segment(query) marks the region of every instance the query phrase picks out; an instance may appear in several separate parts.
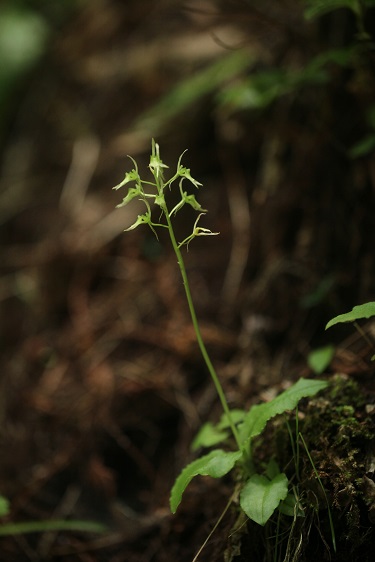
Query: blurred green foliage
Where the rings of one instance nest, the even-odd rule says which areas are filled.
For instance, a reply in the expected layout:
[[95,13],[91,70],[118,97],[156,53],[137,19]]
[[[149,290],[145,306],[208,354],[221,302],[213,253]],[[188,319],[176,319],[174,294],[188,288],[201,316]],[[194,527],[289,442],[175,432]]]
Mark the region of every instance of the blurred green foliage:
[[4,134],[4,130],[10,119],[14,106],[14,95],[16,99],[24,84],[24,80],[40,60],[47,50],[48,42],[54,31],[79,4],[79,0],[9,0],[3,2],[0,9],[0,137]]
[[[296,46],[297,56],[278,59],[273,63],[251,47],[229,52],[223,49],[223,54],[183,80],[171,89],[137,120],[135,128],[143,129],[147,137],[160,135],[163,130],[173,125],[177,116],[188,114],[198,104],[209,98],[214,113],[227,115],[246,112],[262,112],[284,97],[301,98],[313,87],[318,91],[327,91],[331,84],[337,82],[337,77],[347,72],[357,76],[360,89],[367,88],[365,68],[374,44],[366,28],[369,8],[375,7],[375,0],[296,0],[296,10],[299,14],[302,26],[301,35],[306,35],[305,43]],[[367,120],[369,132],[352,147],[348,146],[347,150],[350,157],[366,156],[375,149],[375,130],[370,113]],[[333,21],[336,15],[333,11],[341,11],[344,16],[340,21],[341,30],[339,35],[330,32],[326,22],[321,22],[322,17],[329,18]],[[363,127],[360,134],[364,134]]]
[[153,131],[158,132],[165,124],[176,116],[186,111],[197,101],[209,95],[221,90],[226,82],[247,69],[254,63],[254,58],[250,57],[248,53],[239,50],[228,54],[226,51],[224,55],[193,75],[183,80],[173,88],[164,96],[148,111],[142,115],[137,124],[140,128],[144,127]]
[[33,11],[26,9],[21,10],[14,7],[1,10],[0,19],[0,103],[2,107],[11,93],[16,81],[37,61],[42,54],[44,50],[49,31],[48,25],[45,19]]

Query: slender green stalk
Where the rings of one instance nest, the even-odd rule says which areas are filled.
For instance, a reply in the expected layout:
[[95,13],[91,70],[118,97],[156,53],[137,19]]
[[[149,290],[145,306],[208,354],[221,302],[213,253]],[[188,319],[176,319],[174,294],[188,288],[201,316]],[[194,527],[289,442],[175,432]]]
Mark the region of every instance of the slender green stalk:
[[163,209],[167,221],[169,234],[174,251],[176,255],[182,278],[192,322],[200,350],[209,372],[220,400],[222,407],[227,417],[230,427],[239,449],[242,449],[241,441],[236,427],[233,421],[229,407],[222,386],[208,353],[202,337],[195,310],[185,266],[184,261],[175,236],[171,220],[167,209]]
[[53,531],[73,531],[95,533],[101,533],[106,531],[108,529],[103,525],[97,522],[74,520],[57,520],[51,521],[32,521],[28,522],[6,523],[0,526],[0,536],[11,535],[18,535],[28,533],[41,533]]
[[[181,165],[182,154],[178,162],[176,174],[169,181],[164,181],[163,172],[167,167],[160,158],[159,146],[153,139],[149,168],[156,183],[141,180],[136,162],[131,158],[135,168],[126,174],[124,180],[113,189],[117,189],[130,182],[135,182],[135,187],[129,188],[128,193],[121,203],[117,207],[125,206],[136,197],[141,199],[146,207],[146,211],[143,215],[139,215],[135,223],[125,230],[132,230],[143,224],[148,224],[156,236],[155,227],[163,227],[168,229],[171,242],[175,253],[182,277],[193,325],[200,350],[213,382],[239,450],[242,450],[242,444],[222,387],[207,351],[201,334],[191,294],[184,261],[180,249],[181,245],[188,245],[197,236],[217,235],[208,229],[198,226],[198,221],[205,211],[198,202],[194,195],[189,195],[181,188],[184,178],[198,188],[201,184],[190,176],[190,170]],[[177,243],[172,224],[171,216],[176,214],[186,203],[200,213],[194,224],[192,233],[179,244]],[[180,201],[170,212],[167,206],[164,193],[165,189],[178,179],[181,197]],[[151,217],[151,209],[148,199],[152,198],[157,206],[159,206],[166,220],[166,224],[154,223]],[[144,185],[156,187],[156,194],[144,191]]]
[[298,437],[299,433],[298,407],[298,406],[297,406],[295,410],[295,441],[294,439],[292,431],[289,423],[287,419],[285,419],[287,429],[290,439],[295,466],[297,481],[301,480],[300,479],[299,468],[299,460],[300,456],[299,445],[299,441]]

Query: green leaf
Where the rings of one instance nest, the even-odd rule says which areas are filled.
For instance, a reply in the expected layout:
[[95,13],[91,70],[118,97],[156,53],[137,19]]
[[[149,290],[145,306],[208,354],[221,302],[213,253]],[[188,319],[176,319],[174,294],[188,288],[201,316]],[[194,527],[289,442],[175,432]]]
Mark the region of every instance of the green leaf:
[[[194,451],[202,447],[211,447],[226,440],[229,436],[228,432],[223,430],[230,429],[231,425],[225,413],[223,413],[218,424],[213,424],[210,422],[205,423],[200,429],[193,441],[191,448]],[[236,409],[231,410],[231,419],[235,425],[244,419],[245,414],[244,410]]]
[[268,463],[265,472],[266,477],[271,480],[279,474],[280,474],[280,470],[278,465],[276,461],[272,458]]
[[[230,410],[231,420],[234,424],[237,424],[243,420],[245,416],[245,411],[241,409],[236,409],[236,408]],[[218,429],[226,429],[231,427],[231,425],[226,414],[227,413],[223,413],[217,426]]]
[[214,425],[210,422],[206,422],[200,429],[198,433],[194,439],[191,446],[192,451],[195,451],[201,447],[211,447],[226,440],[230,434],[226,431],[220,430],[217,425]]
[[365,137],[351,148],[349,152],[349,156],[354,159],[357,158],[368,155],[370,153],[375,149],[375,134],[371,133]]
[[314,350],[309,353],[307,360],[309,366],[313,371],[315,373],[319,375],[327,368],[331,361],[335,351],[335,347],[332,345],[326,345],[328,346],[321,347]]
[[43,533],[51,531],[73,531],[95,533],[101,533],[106,531],[107,529],[103,524],[91,521],[71,520],[43,520],[41,521],[36,521],[13,523],[8,523],[0,526],[0,536],[11,535],[18,535],[28,533]]
[[295,408],[301,398],[315,395],[319,391],[327,387],[328,383],[324,381],[316,380],[307,380],[302,378],[297,382],[270,402],[253,406],[246,415],[243,423],[239,427],[240,438],[244,445],[254,437],[261,433],[269,420],[275,416],[284,412]]
[[248,52],[239,50],[235,50],[226,55],[215,60],[206,67],[184,80],[171,90],[164,96],[149,110],[141,116],[137,123],[138,128],[154,132],[154,134],[162,129],[171,119],[180,114],[188,112],[190,107],[199,100],[220,88],[222,84],[244,71],[253,64],[254,60]]
[[245,485],[240,493],[240,504],[242,509],[250,519],[261,525],[265,525],[276,509],[279,505],[281,500],[286,498],[288,491],[288,480],[285,474],[281,473],[271,480],[267,479],[265,476],[257,475],[253,475]]
[[338,323],[353,322],[359,319],[367,319],[371,317],[375,316],[375,302],[369,302],[364,304],[353,307],[352,311],[335,317],[328,322],[326,326],[326,330],[332,326],[338,324]]
[[280,503],[279,507],[279,511],[283,514],[288,516],[292,516],[303,517],[305,516],[303,509],[300,503],[293,493],[289,493],[284,500]]
[[217,449],[197,459],[185,467],[176,480],[172,489],[170,499],[170,510],[175,513],[181,501],[183,493],[190,482],[196,475],[210,476],[214,478],[219,478],[227,474],[234,466],[236,462],[242,457],[242,451],[232,452],[226,452],[220,449]]
[[0,495],[0,517],[2,517],[6,516],[9,512],[9,502],[5,497]]
[[351,10],[357,14],[359,9],[357,0],[310,0],[307,2],[308,6],[305,10],[304,15],[307,20],[316,18],[326,14],[332,11],[343,8],[347,8]]

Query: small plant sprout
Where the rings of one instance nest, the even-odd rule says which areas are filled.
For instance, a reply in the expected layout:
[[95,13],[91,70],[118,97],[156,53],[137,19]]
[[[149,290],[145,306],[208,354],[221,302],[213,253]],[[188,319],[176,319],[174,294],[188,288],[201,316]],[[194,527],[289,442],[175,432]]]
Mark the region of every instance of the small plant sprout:
[[[254,467],[252,448],[253,439],[261,434],[271,418],[288,410],[294,410],[301,398],[312,396],[327,386],[326,381],[301,379],[270,402],[253,406],[249,411],[238,409],[230,409],[221,384],[203,341],[192,298],[189,283],[181,250],[183,246],[188,247],[195,238],[206,236],[215,236],[220,234],[197,225],[207,211],[201,207],[194,194],[190,195],[184,189],[186,181],[198,189],[202,186],[181,163],[184,152],[179,158],[175,174],[168,181],[164,177],[164,173],[168,168],[161,159],[159,146],[153,139],[149,168],[153,181],[141,179],[136,162],[131,157],[134,167],[114,189],[118,189],[130,183],[128,192],[118,207],[126,205],[136,198],[145,204],[146,210],[127,230],[132,230],[143,224],[148,225],[156,236],[157,227],[167,229],[180,271],[188,305],[199,348],[214,385],[223,410],[220,421],[216,424],[209,422],[203,425],[193,443],[193,450],[216,447],[221,444],[223,448],[216,448],[196,459],[184,468],[176,480],[171,492],[170,501],[171,512],[175,513],[182,499],[182,495],[190,482],[195,476],[202,475],[221,478],[235,468],[239,474],[238,493],[233,494],[233,498],[238,498],[242,510],[251,519],[263,526],[278,508],[284,513],[289,510],[283,508],[283,502],[287,506],[296,504],[295,496],[290,492],[288,479],[279,469],[275,461],[271,459],[263,474],[257,474]],[[190,205],[198,214],[190,234],[181,241],[177,242],[172,222],[176,215],[186,205]],[[181,199],[170,211],[166,196],[177,181]],[[156,223],[152,217],[152,205],[159,207],[159,218]],[[289,509],[292,513],[296,510]]]

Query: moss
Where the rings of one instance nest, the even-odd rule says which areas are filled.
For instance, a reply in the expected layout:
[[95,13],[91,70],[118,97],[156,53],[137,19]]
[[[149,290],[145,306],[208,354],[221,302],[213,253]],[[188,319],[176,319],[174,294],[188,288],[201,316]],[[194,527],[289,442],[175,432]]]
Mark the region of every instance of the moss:
[[[299,462],[296,468],[296,425],[295,412],[291,412],[288,419],[289,429],[282,416],[272,422],[256,444],[255,457],[261,465],[274,456],[281,469],[286,472],[304,507],[305,518],[284,517],[277,523],[270,521],[270,533],[283,529],[285,561],[291,559],[306,562],[318,559],[344,562],[356,560],[367,561],[368,552],[372,552],[371,544],[375,542],[375,530],[373,516],[375,509],[375,483],[366,474],[375,444],[375,418],[367,414],[369,399],[355,380],[343,375],[336,375],[331,378],[329,387],[317,397],[301,403],[298,414],[298,431],[302,433],[314,466],[299,439]],[[332,518],[337,542],[337,553],[333,548],[327,501]],[[292,544],[298,545],[298,551],[293,552]],[[319,476],[321,483],[317,480],[315,469]]]
[[[304,517],[277,516],[268,522],[263,532],[259,533],[259,527],[250,523],[242,527],[238,543],[241,547],[241,555],[232,557],[237,562],[246,560],[245,551],[253,552],[254,544],[263,545],[264,553],[256,559],[273,560],[274,548],[278,548],[278,559],[287,561],[310,562],[320,559],[335,562],[372,561],[373,547],[375,543],[375,484],[373,479],[375,470],[375,413],[371,417],[370,399],[355,380],[343,375],[336,375],[331,378],[329,387],[315,398],[301,402],[298,414],[298,431],[302,434],[313,462],[313,466],[301,441],[296,438],[297,425],[295,412],[291,412],[287,419],[289,431],[284,416],[280,416],[268,424],[266,431],[254,442],[254,456],[260,471],[273,456],[281,469],[287,473],[290,484],[304,508]],[[331,513],[338,551],[334,552],[329,514]],[[298,467],[296,466],[298,441]],[[315,469],[319,475],[320,483],[316,477]]]
[[374,442],[374,421],[366,412],[367,399],[356,381],[345,376],[335,375],[332,379],[329,387],[316,399],[309,401],[303,413],[299,428],[304,438],[327,495],[319,492],[314,470],[306,453],[301,450],[300,490],[309,498],[309,493],[319,498],[319,508],[318,513],[320,530],[326,542],[330,542],[330,531],[327,519],[327,499],[331,510],[337,541],[337,559],[332,552],[332,560],[356,560],[364,542],[373,541],[375,537],[374,528],[369,519],[369,511],[362,483],[366,470],[367,459]]

